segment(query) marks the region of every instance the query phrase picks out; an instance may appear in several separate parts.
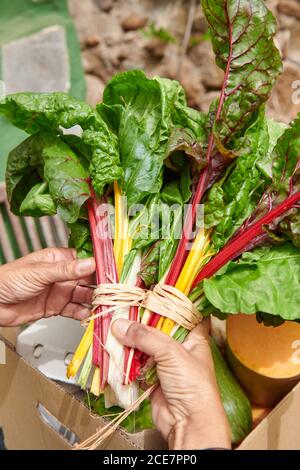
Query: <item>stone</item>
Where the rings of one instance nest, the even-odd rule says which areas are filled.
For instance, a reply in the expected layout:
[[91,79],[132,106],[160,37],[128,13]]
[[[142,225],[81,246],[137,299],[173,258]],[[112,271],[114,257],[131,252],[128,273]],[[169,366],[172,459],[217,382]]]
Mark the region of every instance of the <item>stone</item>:
[[201,111],[208,113],[211,103],[220,96],[220,92],[218,91],[210,91],[212,92],[205,93],[202,98],[201,101],[200,107]]
[[69,9],[71,14],[75,21],[75,24],[78,36],[81,46],[84,46],[86,38],[92,35],[96,35],[99,33],[100,23],[100,14],[99,10],[93,1],[94,0],[69,0]]
[[288,44],[290,40],[291,36],[291,32],[288,30],[280,30],[275,36],[274,41],[281,54],[281,57],[284,58],[287,56],[288,50]]
[[95,76],[90,74],[86,74],[87,93],[86,100],[91,106],[95,106],[97,104],[102,101],[103,93],[105,86],[105,85],[102,80]]
[[96,46],[100,43],[100,37],[97,35],[90,35],[85,38],[85,46],[88,48],[92,48]]
[[285,15],[300,19],[300,4],[298,0],[282,0],[278,3],[277,8],[278,12],[281,13],[285,14]]
[[287,45],[286,50],[286,57],[290,60],[300,65],[300,29],[296,30],[294,30],[290,35],[290,39]]
[[126,44],[122,44],[118,47],[117,54],[117,58],[121,61],[122,61],[130,56],[130,49],[128,45]]
[[122,39],[123,32],[118,19],[115,15],[101,11],[96,5],[93,0],[72,0],[70,3],[70,9],[71,13],[74,18],[77,31],[81,46],[85,47],[87,38],[94,36],[100,37],[100,40],[110,38],[117,42]]
[[106,12],[110,12],[114,5],[114,4],[113,0],[94,0],[95,4],[103,11]]
[[284,61],[284,70],[282,74],[278,79],[268,103],[268,114],[275,119],[287,123],[291,122],[297,115],[300,111],[300,67],[287,61]]
[[1,50],[3,79],[6,86],[6,93],[12,93],[30,91],[38,92],[69,91],[70,83],[69,59],[64,28],[61,26],[51,26],[39,32],[4,45]]
[[189,56],[194,63],[199,67],[199,76],[202,82],[208,90],[215,90],[221,88],[223,80],[224,74],[220,68],[216,66],[215,62],[215,58],[210,41],[203,41],[191,49]]
[[99,26],[98,35],[105,40],[109,40],[114,43],[121,41],[123,37],[123,31],[120,25],[119,19],[115,16],[111,14],[103,13],[99,13]]
[[158,59],[159,59],[163,58],[166,50],[167,44],[163,42],[159,39],[158,38],[154,38],[147,41],[146,42],[144,46],[145,50],[147,51],[153,56]]
[[134,31],[142,28],[146,25],[147,21],[147,18],[141,16],[134,13],[132,13],[126,17],[122,20],[121,25],[124,31]]
[[296,28],[298,24],[298,22],[297,18],[283,14],[279,14],[278,11],[276,15],[278,24],[278,29],[283,30],[292,30]]
[[97,75],[100,67],[101,67],[101,60],[95,50],[91,51],[92,50],[88,49],[82,52],[82,60],[83,66],[85,73]]
[[180,72],[178,75],[178,69],[179,61],[178,50],[175,45],[168,45],[164,57],[158,66],[151,71],[151,76],[156,75],[179,80],[186,92],[188,104],[192,107],[200,108],[203,97],[205,91],[202,83],[199,77],[199,68],[186,56],[182,57],[181,62]]

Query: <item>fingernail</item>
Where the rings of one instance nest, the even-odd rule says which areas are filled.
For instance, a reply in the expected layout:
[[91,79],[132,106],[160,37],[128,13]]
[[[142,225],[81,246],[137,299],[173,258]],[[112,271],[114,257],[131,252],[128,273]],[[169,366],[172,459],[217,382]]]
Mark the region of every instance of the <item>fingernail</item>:
[[118,319],[113,322],[111,327],[112,329],[112,334],[115,336],[120,337],[124,337],[126,334],[129,328],[133,322],[130,321],[125,319]]
[[77,261],[76,266],[76,272],[80,275],[85,276],[83,275],[91,274],[95,269],[95,263],[94,258],[90,258],[86,259],[82,259]]

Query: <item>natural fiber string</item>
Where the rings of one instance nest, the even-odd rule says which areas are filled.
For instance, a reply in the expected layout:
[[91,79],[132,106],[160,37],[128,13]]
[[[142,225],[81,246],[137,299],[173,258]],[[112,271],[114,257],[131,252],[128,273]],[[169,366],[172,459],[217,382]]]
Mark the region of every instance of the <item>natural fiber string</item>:
[[156,388],[157,384],[150,386],[127,410],[125,410],[108,423],[102,428],[98,430],[95,434],[79,444],[75,444],[74,450],[95,450],[108,438],[115,432],[124,419],[125,419],[134,411],[135,411],[144,400],[150,397],[150,396]]
[[172,320],[180,326],[190,331],[202,320],[202,317],[193,304],[183,293],[176,288],[168,285],[161,284],[157,284],[152,291],[147,291],[145,298],[140,305],[148,310],[161,315]]
[[123,284],[101,284],[95,289],[93,303],[93,310],[95,310],[100,306],[104,306],[109,308],[105,308],[100,312],[93,315],[86,320],[89,321],[106,314],[121,308],[133,306],[145,307],[148,310],[170,319],[187,330],[192,330],[203,318],[191,301],[180,291],[174,287],[163,284],[157,284],[153,290],[147,290],[134,286],[130,286]]
[[135,306],[140,306],[142,300],[144,299],[146,291],[138,287],[134,286],[130,286],[123,284],[117,284],[114,283],[110,284],[101,284],[95,288],[93,300],[92,305],[92,310],[95,311],[98,307],[103,306],[112,306],[109,308],[104,309],[99,313],[95,314],[91,316],[84,321],[90,321],[94,319],[112,312],[118,309],[126,307]]

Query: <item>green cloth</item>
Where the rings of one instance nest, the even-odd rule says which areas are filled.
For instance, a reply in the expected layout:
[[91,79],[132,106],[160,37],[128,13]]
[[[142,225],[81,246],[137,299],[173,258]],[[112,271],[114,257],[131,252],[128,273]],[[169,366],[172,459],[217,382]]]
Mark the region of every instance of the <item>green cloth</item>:
[[[38,32],[49,26],[56,25],[63,26],[65,31],[69,57],[71,87],[69,93],[73,96],[79,99],[85,99],[86,92],[86,88],[80,54],[80,49],[74,25],[68,11],[67,0],[0,0],[0,47],[10,42],[30,35]],[[5,118],[0,117],[0,181],[4,180],[6,162],[7,154],[26,137],[25,133],[15,128],[8,123]],[[2,76],[0,67],[0,80]]]

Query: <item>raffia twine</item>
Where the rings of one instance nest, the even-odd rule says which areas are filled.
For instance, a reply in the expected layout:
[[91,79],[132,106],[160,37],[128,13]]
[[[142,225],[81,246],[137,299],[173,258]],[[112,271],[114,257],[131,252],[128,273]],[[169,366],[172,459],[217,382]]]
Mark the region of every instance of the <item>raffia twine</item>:
[[197,310],[193,303],[180,291],[176,288],[165,284],[157,284],[153,290],[147,290],[134,286],[128,286],[124,284],[101,284],[94,290],[93,311],[97,310],[101,306],[101,312],[94,314],[88,318],[89,321],[117,310],[124,307],[137,306],[142,307],[150,311],[170,319],[180,326],[190,331],[202,320],[202,316]]

